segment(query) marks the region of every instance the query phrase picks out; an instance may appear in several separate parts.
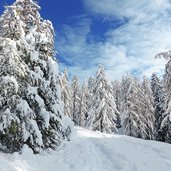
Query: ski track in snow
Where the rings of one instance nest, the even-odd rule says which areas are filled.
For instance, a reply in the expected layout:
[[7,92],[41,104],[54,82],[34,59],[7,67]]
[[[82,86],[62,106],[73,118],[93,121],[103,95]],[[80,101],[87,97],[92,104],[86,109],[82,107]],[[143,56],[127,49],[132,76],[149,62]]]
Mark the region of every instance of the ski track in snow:
[[73,131],[72,139],[70,142],[66,142],[64,146],[57,151],[46,152],[40,155],[33,155],[31,151],[27,148],[24,149],[22,155],[15,153],[14,155],[4,154],[0,153],[0,171],[170,171],[171,167],[171,145],[163,143],[151,141],[147,141],[143,140],[120,135],[109,135],[98,132],[93,132],[79,127],[75,127]]

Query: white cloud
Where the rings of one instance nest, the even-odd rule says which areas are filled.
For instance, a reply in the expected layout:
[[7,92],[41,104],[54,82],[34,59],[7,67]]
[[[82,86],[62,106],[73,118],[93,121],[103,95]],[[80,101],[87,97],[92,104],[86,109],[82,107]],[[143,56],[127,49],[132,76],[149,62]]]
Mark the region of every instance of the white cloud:
[[95,14],[99,14],[105,16],[103,15],[109,16],[125,17],[145,17],[150,14],[152,14],[156,12],[162,12],[170,8],[170,5],[169,0],[127,0],[84,0],[84,3],[87,10]]
[[[94,20],[92,18],[80,17],[76,24],[71,26],[67,25],[63,26],[62,34],[58,35],[58,48],[63,57],[64,56],[70,72],[74,75],[77,75],[83,80],[95,74],[95,72],[99,64],[104,64],[110,79],[119,79],[123,74],[130,73],[134,73],[139,76],[145,75],[150,76],[153,72],[162,73],[166,62],[164,59],[159,59],[155,60],[154,57],[157,53],[171,49],[171,43],[170,39],[171,35],[171,17],[168,11],[171,7],[169,1],[165,0],[130,0],[84,0],[85,8],[92,14],[102,17],[106,20],[110,17],[110,22],[112,22],[112,17],[122,19],[126,17],[128,19],[123,25],[118,28],[110,28],[106,31],[104,41],[95,41],[91,33],[91,24]],[[62,64],[63,67],[66,64]]]

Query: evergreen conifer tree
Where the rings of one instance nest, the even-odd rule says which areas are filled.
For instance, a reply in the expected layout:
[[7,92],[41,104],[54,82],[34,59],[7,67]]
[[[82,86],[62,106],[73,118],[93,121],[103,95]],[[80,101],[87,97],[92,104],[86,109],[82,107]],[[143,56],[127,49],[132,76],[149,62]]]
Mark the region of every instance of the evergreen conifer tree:
[[155,116],[155,127],[154,125],[155,133],[155,139],[160,141],[164,141],[165,135],[164,130],[161,129],[161,124],[164,117],[165,111],[165,95],[161,81],[159,79],[155,73],[153,73],[152,76],[151,81],[151,85],[153,93],[154,100]]
[[120,83],[116,80],[112,82],[113,94],[115,100],[116,98],[116,104],[118,112],[119,110],[120,106],[119,108],[120,102],[120,98],[119,100],[120,96]]
[[142,89],[144,92],[144,101],[145,105],[143,111],[144,118],[146,119],[146,131],[147,135],[146,139],[154,139],[154,125],[155,121],[154,114],[154,102],[153,95],[150,83],[147,79],[148,78],[144,77],[142,85]]
[[163,81],[164,85],[164,89],[166,94],[165,107],[164,119],[162,121],[161,125],[161,129],[164,134],[162,135],[165,137],[164,140],[166,142],[171,143],[171,58],[170,51],[168,52],[162,53],[157,56],[162,57],[163,57],[169,60],[168,61],[168,62],[165,67],[165,72]]
[[122,78],[121,88],[121,92],[122,94],[121,99],[122,99],[121,103],[122,109],[121,111],[122,115],[121,114],[122,120],[122,124],[125,136],[126,135],[127,135],[135,137],[141,137],[143,127],[141,127],[141,122],[142,124],[141,117],[141,109],[139,95],[139,88],[138,83],[136,79],[130,76],[129,76]]
[[113,133],[117,132],[117,121],[119,113],[116,108],[115,100],[113,96],[113,93],[111,85],[109,84],[105,74],[104,67],[100,65],[98,70],[96,74],[96,78],[95,79],[93,92],[92,99],[92,103],[88,113],[88,116],[86,126],[88,128],[95,131],[99,131],[107,133]]
[[153,114],[152,99],[150,93],[151,91],[148,83],[146,79],[143,84],[139,82],[136,78],[129,76],[125,77],[123,77],[121,84],[121,91],[120,96],[121,102],[120,106],[123,130],[124,130],[124,134],[140,138],[147,139],[153,139],[153,128],[154,119]]
[[39,12],[40,8],[33,0],[17,0],[13,5],[6,7],[6,10],[0,18],[0,92],[0,143],[4,146],[6,151],[13,152],[21,150],[24,144],[26,144],[36,153],[40,152],[43,149],[51,148],[54,149],[60,145],[62,139],[69,136],[70,129],[64,126],[62,121],[63,119],[63,108],[60,95],[61,94],[58,77],[58,66],[54,58],[54,30],[50,21],[41,19]]
[[89,111],[91,107],[92,103],[93,92],[95,79],[93,78],[95,77],[90,77],[88,80],[87,84],[88,90],[88,98],[87,96],[88,100],[87,106],[88,110],[86,115],[86,119],[87,121]]
[[89,94],[88,87],[84,81],[84,84],[82,85],[81,94],[80,100],[79,111],[80,109],[79,114],[79,125],[83,127],[85,126],[86,118],[88,110],[88,106]]
[[69,117],[72,118],[72,107],[71,92],[71,88],[69,84],[68,78],[68,74],[66,70],[65,70],[60,79],[61,89],[62,93],[61,94],[61,98],[64,104],[64,114]]
[[72,114],[73,120],[76,125],[79,125],[80,121],[79,122],[80,114],[80,107],[79,109],[80,103],[80,87],[78,77],[74,76],[72,80],[71,87],[72,104]]

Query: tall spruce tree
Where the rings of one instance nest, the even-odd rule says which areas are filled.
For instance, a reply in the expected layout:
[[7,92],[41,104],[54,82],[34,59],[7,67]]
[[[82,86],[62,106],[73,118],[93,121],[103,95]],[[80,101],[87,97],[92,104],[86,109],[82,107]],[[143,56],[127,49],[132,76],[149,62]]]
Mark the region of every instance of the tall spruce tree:
[[5,151],[11,152],[20,151],[25,143],[36,153],[40,152],[43,149],[51,148],[54,149],[59,145],[64,138],[69,136],[69,127],[63,125],[62,119],[63,117],[63,108],[60,95],[61,93],[58,78],[58,66],[54,58],[54,30],[50,21],[42,20],[39,13],[40,7],[32,0],[17,0],[13,5],[6,7],[6,10],[0,18],[0,142],[4,147]]
[[95,80],[95,78],[91,77],[88,79],[88,88],[90,93],[94,92],[93,91]]
[[63,74],[61,75],[60,80],[61,89],[62,93],[61,94],[61,98],[64,104],[64,114],[69,117],[72,118],[72,104],[71,93],[71,89],[68,78],[68,74],[66,70],[65,70]]
[[144,126],[143,128],[141,124],[142,124],[141,107],[141,103],[139,97],[139,85],[138,81],[134,78],[130,76],[126,76],[128,77],[123,77],[121,84],[121,103],[120,105],[122,106],[121,110],[122,116],[121,114],[122,120],[122,124],[123,130],[125,135],[127,135],[135,137],[139,137],[139,138],[143,137],[142,133],[144,133]]
[[85,82],[84,82],[81,89],[80,101],[79,108],[79,116],[78,121],[79,119],[79,125],[83,127],[85,126],[86,118],[88,112],[89,92],[88,87]]
[[124,130],[124,134],[140,138],[147,139],[153,139],[153,124],[154,120],[153,113],[153,109],[151,100],[151,96],[149,94],[150,90],[149,89],[149,84],[147,84],[146,79],[143,84],[140,82],[135,78],[131,76],[127,76],[122,78],[121,86],[120,101],[121,101],[120,106],[123,130]]
[[162,121],[161,125],[161,129],[164,134],[162,135],[165,137],[164,140],[166,142],[171,143],[171,51],[166,52],[162,53],[161,53],[155,56],[158,57],[162,57],[168,60],[167,64],[165,66],[165,72],[163,80],[164,88],[164,90],[166,94],[165,104],[165,108],[164,119]]
[[95,79],[94,77],[90,77],[88,80],[87,84],[88,88],[88,92],[89,96],[88,94],[89,97],[86,98],[88,98],[88,102],[87,106],[88,110],[86,115],[86,119],[87,121],[89,111],[91,107],[92,103],[93,92]]
[[93,92],[92,99],[92,103],[88,113],[88,116],[86,126],[88,128],[95,131],[99,131],[107,133],[113,133],[117,132],[117,121],[119,113],[116,108],[115,100],[113,96],[113,93],[111,85],[109,84],[105,74],[104,67],[100,65],[98,70],[96,74],[96,78],[95,79]]
[[146,139],[154,139],[154,125],[155,121],[154,114],[154,102],[153,95],[150,83],[144,75],[143,84],[142,82],[142,87],[144,94],[144,103],[145,105],[143,110],[143,114],[146,120],[146,131],[147,135]]
[[117,110],[119,111],[120,107],[119,108],[120,102],[120,82],[116,80],[112,82],[113,94],[114,98],[116,101]]
[[72,80],[71,87],[72,104],[72,116],[73,120],[76,125],[79,125],[80,111],[79,107],[80,105],[80,87],[78,77],[74,76]]
[[[120,82],[119,82],[116,80],[112,82],[113,96],[115,100],[116,106],[116,107],[120,114],[120,93],[121,89],[120,86]],[[121,128],[121,119],[120,115],[118,115],[117,128]]]
[[161,141],[166,141],[164,140],[165,138],[165,133],[163,129],[161,129],[161,125],[162,121],[165,116],[164,117],[165,111],[165,92],[164,92],[162,83],[159,79],[155,73],[153,73],[151,79],[151,85],[153,93],[154,101],[155,117],[155,123],[154,127],[155,133],[154,132],[155,138],[156,140]]

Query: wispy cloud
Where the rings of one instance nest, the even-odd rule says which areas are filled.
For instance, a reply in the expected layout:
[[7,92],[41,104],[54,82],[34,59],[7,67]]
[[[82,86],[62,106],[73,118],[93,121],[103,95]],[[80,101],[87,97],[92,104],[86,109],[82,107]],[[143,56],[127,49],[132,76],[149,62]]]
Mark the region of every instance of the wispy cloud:
[[[145,74],[149,77],[153,72],[162,73],[166,62],[162,59],[155,60],[154,57],[158,52],[165,51],[171,48],[171,43],[170,39],[171,35],[171,16],[169,12],[171,9],[171,4],[166,0],[140,0],[142,1],[134,0],[121,0],[123,1],[115,0],[84,0],[83,3],[87,12],[87,15],[78,16],[73,20],[72,24],[64,25],[57,36],[57,47],[61,56],[65,59],[63,63],[61,63],[62,68],[67,66],[70,72],[79,76],[82,80],[94,74],[99,64],[103,64],[107,71],[109,78],[112,79],[120,78],[123,74],[132,73],[138,76]],[[122,24],[117,27],[111,24],[102,34],[103,39],[96,39],[92,31],[92,26],[97,18],[101,23],[102,28],[106,22],[111,23],[115,22],[116,18],[121,21]]]
[[87,11],[91,12],[98,15],[107,16],[111,17],[116,16],[120,18],[127,17],[146,18],[147,15],[156,13],[161,13],[170,8],[170,5],[169,0],[140,0],[142,1],[134,0],[121,0],[123,1],[117,0],[83,0],[85,6]]

